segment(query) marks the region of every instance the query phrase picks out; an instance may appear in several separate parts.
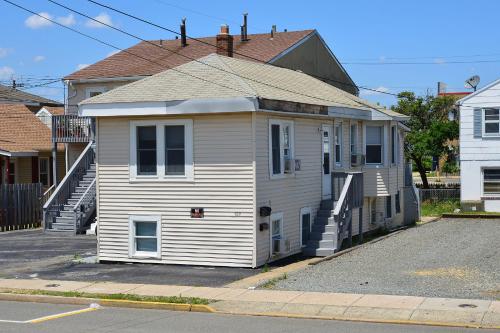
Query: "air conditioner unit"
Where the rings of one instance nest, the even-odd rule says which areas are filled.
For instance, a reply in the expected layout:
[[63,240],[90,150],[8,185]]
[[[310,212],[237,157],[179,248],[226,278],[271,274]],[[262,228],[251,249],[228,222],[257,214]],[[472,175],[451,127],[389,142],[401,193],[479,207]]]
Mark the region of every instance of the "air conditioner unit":
[[282,253],[284,253],[285,247],[284,241],[280,238],[273,238],[272,243],[273,247],[272,250],[272,254],[274,255],[278,255]]
[[285,159],[284,168],[284,173],[294,173],[295,171],[295,159]]
[[361,166],[365,164],[365,155],[361,154],[351,154],[351,166],[354,167]]

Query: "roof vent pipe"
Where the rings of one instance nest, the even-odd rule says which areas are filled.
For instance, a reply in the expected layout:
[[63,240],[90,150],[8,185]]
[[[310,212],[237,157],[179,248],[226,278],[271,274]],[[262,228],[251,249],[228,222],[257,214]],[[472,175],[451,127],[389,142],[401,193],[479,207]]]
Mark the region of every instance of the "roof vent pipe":
[[241,31],[241,41],[247,41],[248,39],[248,28],[247,21],[248,13],[243,13],[243,23]]
[[185,21],[186,23],[186,18],[183,18],[182,21],[180,28],[181,34],[181,43],[182,47],[183,47],[187,46],[186,31],[186,26]]

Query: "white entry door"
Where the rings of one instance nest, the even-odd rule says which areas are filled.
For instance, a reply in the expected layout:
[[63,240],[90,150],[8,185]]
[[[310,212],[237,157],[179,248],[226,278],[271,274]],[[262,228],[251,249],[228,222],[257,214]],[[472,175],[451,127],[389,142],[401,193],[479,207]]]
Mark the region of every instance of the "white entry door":
[[331,199],[332,192],[331,165],[332,155],[331,157],[332,145],[332,127],[328,125],[322,125],[322,195],[323,199]]

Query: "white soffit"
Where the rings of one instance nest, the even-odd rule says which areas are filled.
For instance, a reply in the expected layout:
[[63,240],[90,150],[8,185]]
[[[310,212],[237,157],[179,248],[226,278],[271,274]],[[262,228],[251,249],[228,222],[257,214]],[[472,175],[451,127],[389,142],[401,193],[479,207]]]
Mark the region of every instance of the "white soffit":
[[250,97],[236,97],[234,98],[212,99],[196,99],[162,102],[148,102],[126,103],[96,104],[84,104],[79,106],[79,115],[96,117],[103,116],[134,116],[157,115],[195,114],[212,113],[245,112],[258,110],[258,103],[256,98]]

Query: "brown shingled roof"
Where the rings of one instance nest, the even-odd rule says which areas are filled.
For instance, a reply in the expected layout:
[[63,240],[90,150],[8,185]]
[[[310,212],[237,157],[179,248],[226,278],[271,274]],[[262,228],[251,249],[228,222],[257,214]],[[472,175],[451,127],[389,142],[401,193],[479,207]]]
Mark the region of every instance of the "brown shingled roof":
[[[140,42],[126,51],[151,60],[147,61],[122,51],[65,77],[66,80],[75,80],[84,79],[141,76],[149,76],[202,57],[215,52],[216,37],[197,38],[212,45],[208,45],[189,38],[187,47],[181,47],[181,40],[161,40],[162,49],[146,42]],[[269,61],[301,40],[305,37],[314,32],[314,30],[305,30],[289,32],[277,32],[271,40],[269,33],[248,35],[248,41],[242,42],[239,35],[234,35],[234,57],[252,60],[249,56],[263,62]],[[160,46],[160,40],[150,41]],[[165,64],[161,66],[154,63]]]
[[39,96],[6,86],[0,84],[0,103],[11,103],[32,104],[41,105],[60,106],[64,105],[62,103]]
[[31,112],[29,108],[21,104],[0,104],[0,150],[12,153],[27,152],[49,151],[52,149],[51,136],[51,130],[44,124]]

